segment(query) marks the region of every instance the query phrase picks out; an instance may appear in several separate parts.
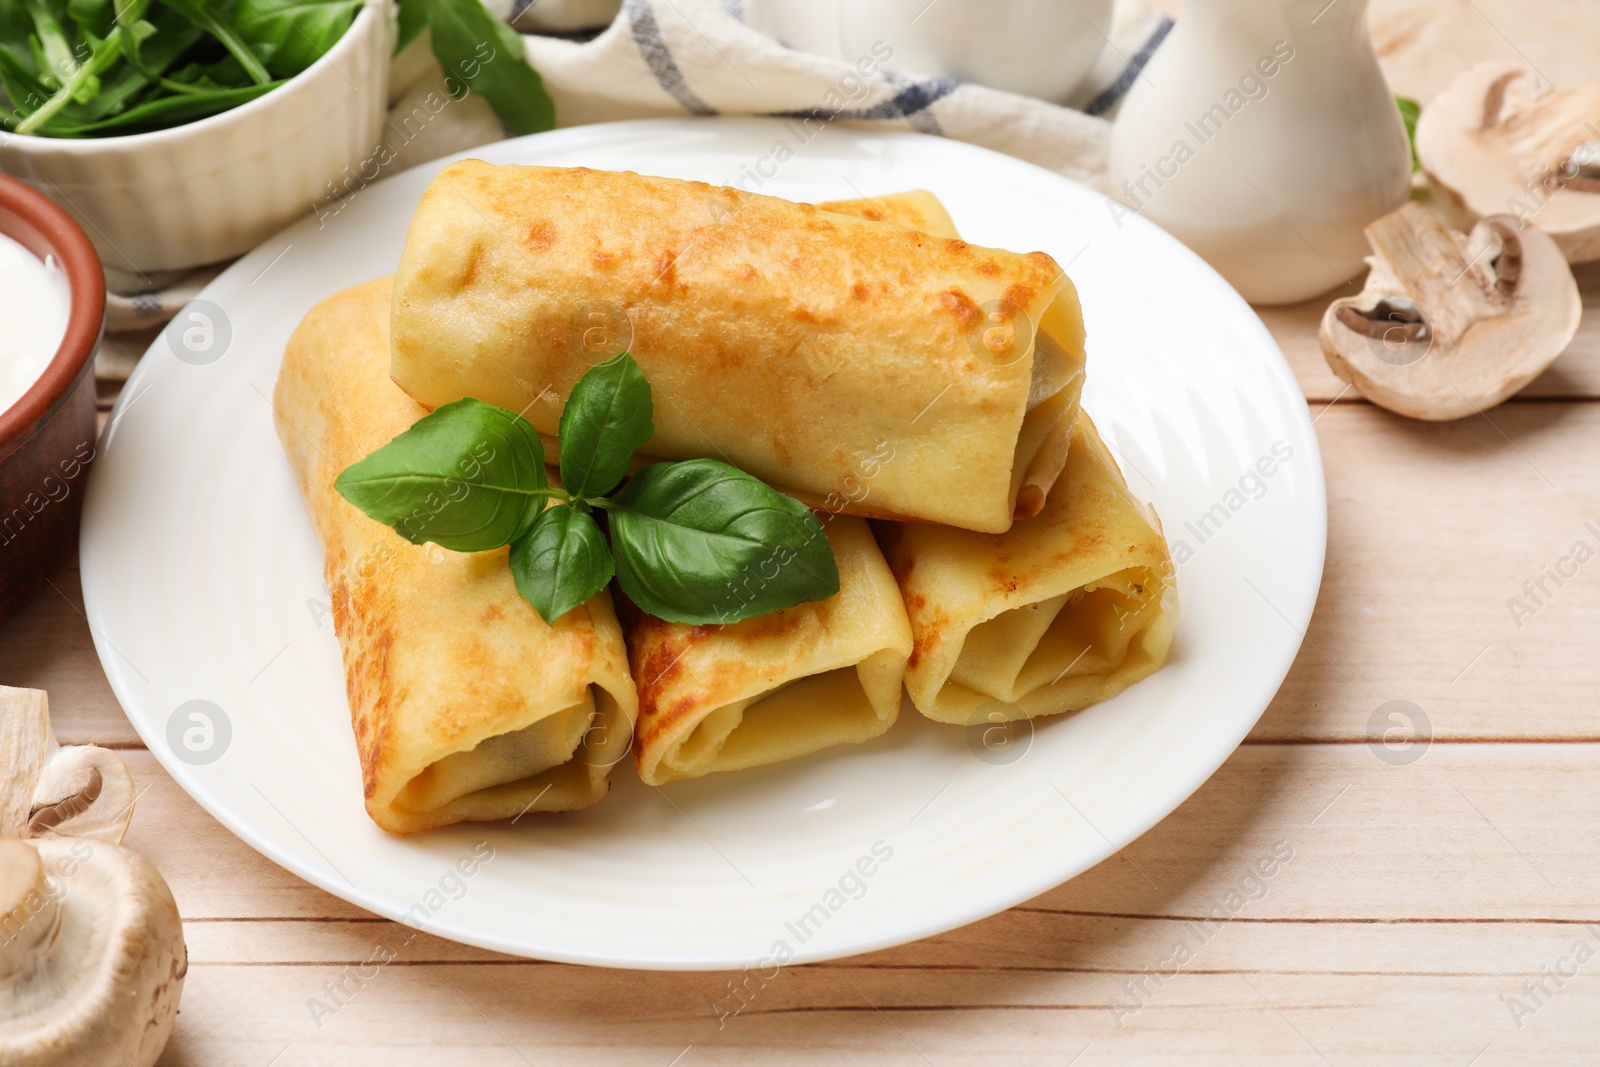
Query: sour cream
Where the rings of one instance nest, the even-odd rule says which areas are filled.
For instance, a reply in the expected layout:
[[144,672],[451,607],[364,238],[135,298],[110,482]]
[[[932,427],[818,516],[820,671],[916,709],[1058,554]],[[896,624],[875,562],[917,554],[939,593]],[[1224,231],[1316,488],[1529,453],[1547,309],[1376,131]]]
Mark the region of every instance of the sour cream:
[[67,278],[52,256],[42,261],[17,241],[0,234],[0,412],[13,406],[43,374],[65,335],[70,309],[70,293]]

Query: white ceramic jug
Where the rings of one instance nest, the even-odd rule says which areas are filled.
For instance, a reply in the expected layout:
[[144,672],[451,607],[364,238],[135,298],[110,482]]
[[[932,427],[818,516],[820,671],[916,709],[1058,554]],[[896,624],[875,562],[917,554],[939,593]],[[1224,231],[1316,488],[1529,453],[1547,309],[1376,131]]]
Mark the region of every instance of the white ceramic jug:
[[1411,162],[1404,127],[1366,32],[1366,0],[1186,0],[1181,18],[1124,101],[1114,126],[1110,154],[1111,212],[1117,220],[1138,211],[1191,246],[1253,303],[1276,304],[1306,299],[1361,276],[1367,247],[1362,230],[1368,222],[1400,206],[1409,194]]

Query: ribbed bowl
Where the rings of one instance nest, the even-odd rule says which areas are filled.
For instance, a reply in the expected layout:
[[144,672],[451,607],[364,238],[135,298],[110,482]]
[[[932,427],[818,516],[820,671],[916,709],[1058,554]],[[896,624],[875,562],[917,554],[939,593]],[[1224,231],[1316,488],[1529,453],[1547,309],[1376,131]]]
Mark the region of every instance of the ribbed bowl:
[[20,179],[54,199],[86,230],[106,266],[139,273],[192,267],[238,256],[342,190],[376,146],[385,116],[389,52],[393,43],[390,0],[371,0],[327,55],[283,86],[235,109],[172,129],[121,137],[76,140],[0,133],[0,172]]

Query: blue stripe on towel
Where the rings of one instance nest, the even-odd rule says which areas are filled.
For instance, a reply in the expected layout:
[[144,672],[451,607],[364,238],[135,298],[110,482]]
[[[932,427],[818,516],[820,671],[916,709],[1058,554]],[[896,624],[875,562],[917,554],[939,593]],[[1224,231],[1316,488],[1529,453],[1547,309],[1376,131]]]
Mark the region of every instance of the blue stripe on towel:
[[1172,19],[1161,16],[1157,27],[1115,80],[1107,86],[1085,105],[1083,109],[1088,115],[1101,115],[1116,105],[1129,90],[1152,56],[1170,32],[1174,24]]
[[[939,78],[922,80],[908,84],[887,101],[866,108],[841,110],[836,112],[822,106],[804,110],[770,113],[775,117],[800,119],[825,116],[831,119],[879,120],[905,118],[916,128],[931,132],[939,132],[936,120],[927,108],[966,83],[955,79]],[[918,120],[926,120],[928,127]]]
[[697,115],[711,115],[716,113],[690,87],[672,56],[664,41],[649,0],[628,0],[625,10],[635,42],[660,86],[688,111]]

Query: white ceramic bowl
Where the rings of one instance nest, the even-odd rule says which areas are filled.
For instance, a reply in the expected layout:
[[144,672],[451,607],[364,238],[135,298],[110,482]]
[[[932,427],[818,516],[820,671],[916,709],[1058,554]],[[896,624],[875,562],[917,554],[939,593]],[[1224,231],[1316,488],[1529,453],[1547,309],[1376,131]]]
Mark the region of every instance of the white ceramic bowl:
[[319,61],[281,87],[237,108],[180,127],[129,136],[78,140],[0,133],[0,172],[29,183],[64,207],[87,232],[107,267],[142,273],[191,267],[241,255],[343,188],[378,142],[385,115],[392,24],[390,0],[369,0],[342,38]]

